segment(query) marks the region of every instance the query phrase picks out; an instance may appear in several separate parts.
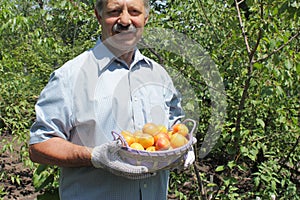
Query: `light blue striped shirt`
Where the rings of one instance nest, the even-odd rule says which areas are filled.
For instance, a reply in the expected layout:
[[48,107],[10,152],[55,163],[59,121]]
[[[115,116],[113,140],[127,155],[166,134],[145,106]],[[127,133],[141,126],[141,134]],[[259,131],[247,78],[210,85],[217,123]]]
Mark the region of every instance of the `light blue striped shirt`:
[[[81,54],[53,72],[47,85],[42,92],[36,106],[36,120],[30,131],[30,144],[38,143],[53,137],[60,137],[77,144],[92,147],[114,140],[110,131],[130,130],[128,131],[140,130],[145,123],[152,122],[170,127],[176,120],[183,117],[183,112],[180,105],[180,97],[174,87],[171,79],[163,67],[152,60],[142,55],[139,50],[135,51],[134,59],[129,67],[121,60],[117,58],[107,49],[103,43],[98,43],[94,48]],[[145,200],[161,200],[166,199],[168,186],[169,171],[160,171],[155,177],[139,180],[131,180],[116,176],[104,170],[90,167],[80,168],[61,168],[60,183],[60,196],[62,200],[92,200],[97,199],[114,200],[137,200],[141,198]]]

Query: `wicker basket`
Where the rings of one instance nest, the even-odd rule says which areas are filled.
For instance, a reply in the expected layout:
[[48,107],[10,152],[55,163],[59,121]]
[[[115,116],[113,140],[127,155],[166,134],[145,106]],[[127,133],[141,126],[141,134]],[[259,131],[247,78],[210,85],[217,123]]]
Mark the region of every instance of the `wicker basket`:
[[115,140],[119,140],[122,142],[123,146],[119,153],[119,154],[123,160],[133,165],[139,165],[146,166],[149,170],[149,172],[153,172],[164,169],[168,169],[169,166],[173,166],[172,164],[182,159],[184,155],[188,152],[193,144],[193,133],[196,128],[196,122],[191,119],[187,119],[182,122],[188,126],[188,123],[191,122],[192,126],[188,135],[189,140],[187,144],[178,148],[170,150],[158,151],[151,152],[143,150],[137,150],[130,148],[125,140],[122,135],[112,131],[112,135],[113,135]]

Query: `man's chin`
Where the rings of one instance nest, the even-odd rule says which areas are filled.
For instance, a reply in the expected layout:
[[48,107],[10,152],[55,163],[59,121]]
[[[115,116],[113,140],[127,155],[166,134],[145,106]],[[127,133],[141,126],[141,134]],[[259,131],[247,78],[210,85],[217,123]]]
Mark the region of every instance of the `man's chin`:
[[116,40],[114,41],[118,41],[123,42],[121,41],[132,42],[137,40],[137,38],[138,38],[136,33],[132,32],[127,32],[125,33],[119,33],[113,36],[112,39]]
[[139,40],[140,39],[136,36],[137,35],[132,33],[130,34],[125,34],[121,33],[123,34],[118,34],[108,38],[104,43],[105,43],[111,47],[117,50],[124,51],[129,51],[133,50],[136,46]]

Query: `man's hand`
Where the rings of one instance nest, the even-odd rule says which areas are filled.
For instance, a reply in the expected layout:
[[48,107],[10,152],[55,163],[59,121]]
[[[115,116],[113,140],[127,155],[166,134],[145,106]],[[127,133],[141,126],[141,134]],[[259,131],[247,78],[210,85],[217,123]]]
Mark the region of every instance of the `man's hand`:
[[193,150],[193,147],[191,150],[187,152],[184,163],[184,169],[186,169],[194,163],[195,159],[195,154]]
[[[194,163],[195,159],[195,155],[193,147],[191,147],[191,148],[187,153],[185,157],[184,165],[184,169],[188,168],[190,166]],[[197,140],[194,136],[193,139],[193,145],[196,144]]]
[[[193,146],[191,146],[188,152],[180,157],[180,158],[173,163],[168,166],[165,168],[163,169],[167,169],[181,171],[188,168],[189,167],[194,163],[195,159],[195,155],[194,151]],[[197,140],[194,136],[193,138],[193,143],[194,145],[197,141]]]
[[91,157],[91,161],[94,167],[97,168],[103,168],[118,176],[122,176],[127,178],[130,179],[140,179],[149,177],[155,175],[155,173],[148,173],[148,168],[145,166],[138,166],[132,165],[123,161],[120,157],[119,154],[119,150],[121,149],[121,145],[117,141],[113,141],[113,142],[103,144],[94,148],[92,151]]

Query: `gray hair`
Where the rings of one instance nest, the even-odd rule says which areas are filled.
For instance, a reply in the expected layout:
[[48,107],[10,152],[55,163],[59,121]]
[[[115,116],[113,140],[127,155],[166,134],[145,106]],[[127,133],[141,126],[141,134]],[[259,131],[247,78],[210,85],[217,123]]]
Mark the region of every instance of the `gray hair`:
[[[96,0],[96,3],[95,8],[100,16],[102,16],[103,6],[104,8],[104,3],[108,2],[106,1],[108,0]],[[150,4],[149,0],[143,0],[145,8],[146,14],[146,16],[148,16],[150,11]]]

